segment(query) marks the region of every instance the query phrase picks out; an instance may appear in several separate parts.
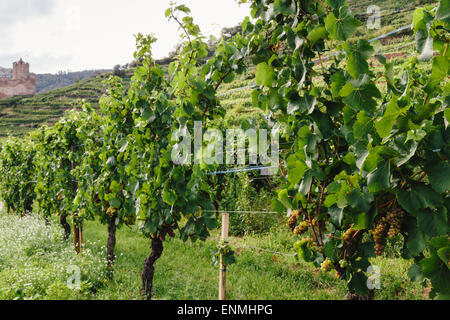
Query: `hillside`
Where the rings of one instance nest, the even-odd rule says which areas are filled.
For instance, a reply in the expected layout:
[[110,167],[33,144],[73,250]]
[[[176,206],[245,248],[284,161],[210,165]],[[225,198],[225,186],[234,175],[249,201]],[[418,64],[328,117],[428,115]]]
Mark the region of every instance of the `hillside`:
[[[63,88],[49,91],[30,98],[17,97],[0,101],[0,138],[9,134],[22,135],[44,124],[53,124],[66,110],[71,109],[78,99],[85,99],[96,107],[102,91],[101,82],[108,74],[102,74]],[[398,0],[394,1],[384,0],[351,0],[349,2],[354,13],[361,21],[367,21],[367,8],[371,5],[378,5],[381,10],[381,29],[375,30],[369,30],[365,23],[355,32],[353,40],[361,38],[371,39],[390,32],[410,24],[416,7],[430,4],[437,5],[437,1],[429,0]],[[381,45],[378,49],[387,57],[390,62],[394,62],[397,69],[413,52],[415,44],[413,33],[409,30],[405,30],[379,40]],[[252,106],[249,88],[232,92],[222,97],[222,107],[232,108],[233,112],[227,114],[227,120],[233,122],[243,119],[250,119],[261,112]],[[248,86],[254,82],[254,68],[251,71],[230,83],[222,85],[218,92],[222,94],[234,89]],[[377,71],[382,71],[381,65],[375,61],[372,61]],[[132,73],[129,69],[125,77],[125,82],[131,78]],[[0,75],[8,69],[0,69]],[[382,79],[379,86],[383,86]],[[324,67],[328,66],[324,62]]]

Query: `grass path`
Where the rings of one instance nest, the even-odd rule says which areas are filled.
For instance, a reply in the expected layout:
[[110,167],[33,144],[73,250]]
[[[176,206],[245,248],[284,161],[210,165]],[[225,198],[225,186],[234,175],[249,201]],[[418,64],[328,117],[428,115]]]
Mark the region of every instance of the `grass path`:
[[[145,258],[149,255],[150,241],[144,237],[136,227],[122,227],[117,234],[116,259],[114,279],[108,282],[103,274],[106,257],[105,247],[107,236],[107,227],[97,222],[87,221],[84,228],[85,249],[78,257],[73,250],[71,240],[63,242],[61,229],[56,224],[46,225],[44,220],[31,216],[21,218],[3,213],[0,217],[0,299],[51,299],[55,300],[78,299],[103,300],[128,300],[141,299],[141,272]],[[227,281],[227,298],[231,300],[343,300],[346,294],[345,282],[337,279],[333,273],[324,273],[308,264],[296,261],[294,257],[284,254],[293,254],[292,245],[295,238],[281,226],[269,234],[232,239],[236,247],[237,262],[228,268]],[[217,229],[206,242],[185,243],[177,238],[166,241],[163,255],[155,264],[154,300],[216,300],[218,292],[218,269],[211,264],[211,249],[216,247]],[[376,258],[372,263],[380,266],[382,289],[376,292],[376,299],[395,300],[427,299],[423,287],[408,280],[407,273],[410,262],[392,258]],[[67,267],[73,265],[78,267],[86,284],[80,293],[67,288]],[[254,250],[250,247],[273,249],[283,254],[276,254]]]
[[[273,300],[343,300],[346,294],[345,283],[335,277],[334,273],[323,273],[308,264],[296,261],[293,257],[283,256],[275,256],[271,253],[245,249],[237,249],[237,262],[229,267],[227,278],[228,299]],[[218,287],[218,271],[211,263],[211,251],[217,243],[211,239],[205,242],[185,243],[178,239],[171,239],[165,243],[163,256],[156,262],[154,289],[155,299],[184,299],[188,300],[207,299],[217,299]],[[144,260],[149,253],[150,241],[146,239],[134,228],[125,227],[118,231],[115,278],[109,285],[98,292],[96,299],[140,299],[141,280],[140,275]],[[399,259],[376,258],[373,263],[381,267],[382,288],[377,294],[378,298],[390,300],[401,299],[405,300],[426,299],[423,289],[418,283],[412,283],[406,276],[410,263]],[[233,242],[251,246],[272,248],[292,254],[291,237],[288,233],[278,232],[259,237],[236,238]],[[106,243],[106,227],[94,222],[88,222],[85,231],[86,239]]]

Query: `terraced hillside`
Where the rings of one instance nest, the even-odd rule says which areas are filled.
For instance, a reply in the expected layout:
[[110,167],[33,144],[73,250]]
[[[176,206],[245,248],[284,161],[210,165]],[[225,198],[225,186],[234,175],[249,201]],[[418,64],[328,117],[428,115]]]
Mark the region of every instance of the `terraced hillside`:
[[[10,134],[20,136],[44,124],[52,125],[66,110],[76,107],[78,99],[86,99],[95,107],[102,92],[101,82],[110,74],[103,74],[67,87],[62,88],[32,97],[17,97],[0,101],[0,139]],[[437,5],[438,1],[430,0],[350,0],[350,4],[353,12],[361,21],[367,21],[367,8],[371,5],[378,5],[381,10],[381,29],[368,30],[366,22],[357,30],[352,40],[356,40],[360,38],[372,39],[393,31],[410,24],[413,18],[414,11],[417,7],[427,5]],[[223,108],[232,109],[227,115],[227,121],[235,123],[243,119],[257,118],[262,112],[257,109],[253,108],[251,101],[251,90],[247,88],[243,90],[231,91],[238,88],[247,87],[254,82],[254,67],[248,73],[236,79],[232,82],[221,86],[220,91]],[[401,64],[409,57],[414,54],[414,37],[411,30],[406,29],[381,39],[375,45],[378,51],[383,53],[389,61],[394,63],[396,71],[401,68]],[[375,71],[381,73],[384,69],[374,58],[372,64],[376,67]],[[125,85],[129,82],[133,70],[129,70],[124,78]],[[316,68],[327,67],[327,61],[317,63]],[[380,88],[384,86],[382,77],[379,82]]]

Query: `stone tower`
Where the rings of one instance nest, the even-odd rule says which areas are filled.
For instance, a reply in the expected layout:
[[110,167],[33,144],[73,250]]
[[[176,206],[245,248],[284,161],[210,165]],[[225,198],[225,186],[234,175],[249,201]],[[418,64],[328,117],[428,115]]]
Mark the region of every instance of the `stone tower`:
[[21,58],[18,62],[13,62],[13,76],[11,81],[7,78],[0,78],[0,99],[8,98],[19,95],[36,95],[36,79],[34,75],[30,75],[29,68],[29,63],[25,63]]
[[12,80],[25,80],[29,79],[29,63],[25,63],[21,58],[18,62],[14,62],[13,65],[13,76]]

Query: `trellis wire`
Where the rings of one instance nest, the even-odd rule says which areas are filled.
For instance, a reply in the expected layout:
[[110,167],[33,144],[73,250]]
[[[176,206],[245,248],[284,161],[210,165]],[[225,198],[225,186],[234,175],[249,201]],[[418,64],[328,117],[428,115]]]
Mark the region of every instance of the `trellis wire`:
[[210,172],[206,174],[209,175],[221,175],[229,173],[245,172],[252,171],[257,171],[266,169],[270,169],[279,168],[279,166],[260,166],[258,167],[249,167],[245,168],[228,170],[222,171]]
[[202,212],[211,213],[221,213],[219,214],[228,213],[240,213],[257,214],[279,214],[278,212],[268,211],[237,211],[219,210],[202,210]]

